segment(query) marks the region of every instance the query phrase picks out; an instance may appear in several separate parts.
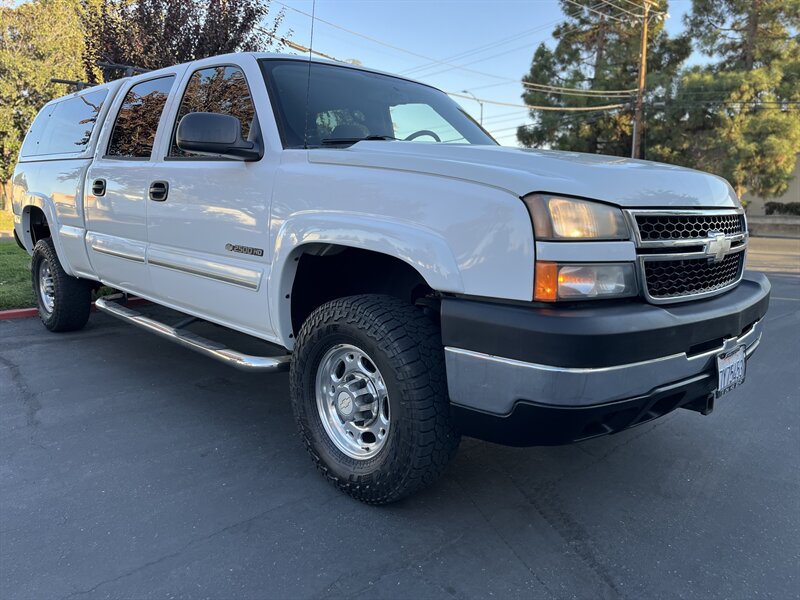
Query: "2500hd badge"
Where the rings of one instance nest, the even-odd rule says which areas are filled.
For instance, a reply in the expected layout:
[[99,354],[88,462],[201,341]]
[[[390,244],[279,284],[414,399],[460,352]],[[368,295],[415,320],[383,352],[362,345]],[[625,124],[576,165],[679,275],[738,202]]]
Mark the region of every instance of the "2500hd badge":
[[225,249],[231,252],[235,252],[248,255],[262,257],[264,253],[263,249],[244,246],[232,244],[229,243],[225,245]]

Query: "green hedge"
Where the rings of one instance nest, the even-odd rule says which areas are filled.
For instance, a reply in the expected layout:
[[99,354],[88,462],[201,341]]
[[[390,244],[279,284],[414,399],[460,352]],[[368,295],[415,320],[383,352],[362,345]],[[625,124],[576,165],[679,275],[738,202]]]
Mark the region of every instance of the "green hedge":
[[800,216],[800,202],[790,202],[786,203],[773,201],[765,203],[765,211],[766,215],[789,215]]

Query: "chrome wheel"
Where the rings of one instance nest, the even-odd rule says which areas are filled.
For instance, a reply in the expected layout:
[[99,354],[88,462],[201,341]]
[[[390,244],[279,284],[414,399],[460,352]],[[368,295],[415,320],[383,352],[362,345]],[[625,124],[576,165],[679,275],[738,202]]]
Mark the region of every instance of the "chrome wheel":
[[40,265],[38,277],[39,285],[39,295],[41,304],[45,311],[49,314],[53,312],[55,301],[55,294],[54,279],[49,264],[44,260]]
[[373,360],[364,352],[355,346],[347,344],[339,344],[329,349],[322,358],[316,374],[316,400],[318,412],[325,431],[338,449],[351,458],[365,460],[374,457],[384,445],[389,434],[390,420],[388,393],[384,380]]

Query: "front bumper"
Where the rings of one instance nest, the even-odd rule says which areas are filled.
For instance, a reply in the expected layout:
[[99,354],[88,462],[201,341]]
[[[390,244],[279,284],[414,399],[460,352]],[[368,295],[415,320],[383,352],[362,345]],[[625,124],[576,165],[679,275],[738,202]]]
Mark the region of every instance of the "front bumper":
[[769,299],[770,283],[762,274],[750,274],[735,289],[715,298],[678,305],[658,306],[641,303],[573,308],[536,308],[449,298],[442,302],[442,327],[450,398],[463,434],[517,446],[564,443],[617,431],[641,423],[683,406],[708,413],[713,405],[713,392],[716,385],[716,354],[743,344],[749,359],[759,343]]

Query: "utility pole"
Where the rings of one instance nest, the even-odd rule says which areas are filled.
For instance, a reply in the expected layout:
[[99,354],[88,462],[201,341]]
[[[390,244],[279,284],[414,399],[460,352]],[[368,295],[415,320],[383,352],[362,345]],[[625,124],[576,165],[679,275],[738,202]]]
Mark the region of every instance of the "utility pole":
[[632,158],[640,158],[640,154],[643,114],[643,98],[645,82],[648,29],[651,0],[643,0],[644,10],[642,20],[642,29],[638,85],[633,125]]
[[477,97],[471,92],[467,90],[462,90],[462,93],[469,94],[475,101],[479,103],[480,107],[480,122],[479,120],[481,127],[483,124],[483,116],[484,102]]

